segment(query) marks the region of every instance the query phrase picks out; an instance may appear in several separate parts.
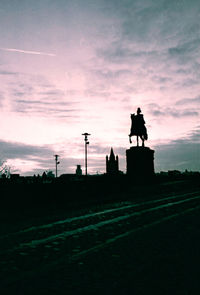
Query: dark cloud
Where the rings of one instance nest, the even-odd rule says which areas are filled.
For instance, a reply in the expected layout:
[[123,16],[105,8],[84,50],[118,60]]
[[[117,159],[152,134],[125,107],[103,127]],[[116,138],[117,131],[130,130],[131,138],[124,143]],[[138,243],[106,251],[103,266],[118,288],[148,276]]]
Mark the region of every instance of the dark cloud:
[[180,110],[173,107],[160,107],[159,105],[155,104],[150,104],[148,105],[149,113],[155,117],[171,117],[175,118],[190,117],[196,117],[200,114],[199,113],[196,109]]
[[3,91],[0,91],[0,106],[2,106],[2,103],[5,98],[5,95]]
[[182,75],[187,75],[191,74],[192,71],[191,68],[187,68],[179,67],[180,68],[176,70],[175,73],[184,76]]
[[85,94],[84,92],[85,96],[94,97],[96,97],[109,98],[111,95],[112,94],[104,89],[102,89],[96,90],[92,88],[88,88],[85,92]]
[[23,92],[14,92],[14,96],[21,97],[22,97],[27,93]]
[[[200,9],[199,1],[193,0],[189,3],[186,1],[175,1],[157,0],[153,1],[124,1],[129,3],[126,7],[127,18],[124,11],[124,20],[123,32],[128,38],[144,42],[155,40],[159,42],[162,41],[165,43],[170,41],[174,39],[178,40],[179,37],[188,41],[188,37],[193,40],[193,36],[199,32],[199,26],[198,17]],[[172,32],[174,32],[174,37],[172,33]]]
[[177,105],[183,105],[187,104],[192,105],[200,104],[200,96],[193,98],[185,98],[177,101],[176,104]]
[[[68,157],[66,158],[62,156],[63,152],[61,149],[59,152],[56,151],[49,145],[38,146],[25,144],[17,142],[11,142],[0,140],[0,146],[1,162],[9,160],[11,164],[11,172],[16,172],[20,174],[19,167],[12,167],[12,160],[19,159],[20,161],[25,163],[27,161],[35,162],[37,168],[33,168],[33,169],[22,174],[25,175],[41,174],[47,170],[55,170],[55,165],[54,154],[57,153],[60,155],[60,163],[58,167],[58,171],[59,175],[65,173],[75,173],[76,165],[84,165],[84,153],[82,159],[78,158]],[[105,162],[106,148],[101,147],[97,146],[92,146],[89,149],[89,155],[88,160],[89,168],[91,173],[96,173],[96,171],[105,171]],[[101,158],[92,157],[92,154],[96,154],[94,153],[103,154],[103,159]],[[83,148],[82,144],[78,145],[77,143],[76,148],[80,147],[81,152]]]
[[181,83],[176,83],[177,86],[182,87],[180,86],[185,87],[191,87],[197,85],[199,85],[199,81],[198,79],[190,78],[186,78],[188,79],[183,79],[185,80],[181,81]]
[[31,85],[30,81],[26,83],[21,83],[18,87],[14,86],[11,90],[12,108],[13,111],[19,113],[32,114],[37,116],[41,116],[49,117],[47,116],[62,117],[64,113],[66,115],[63,117],[69,117],[69,113],[74,113],[79,110],[77,108],[78,101],[73,101],[66,98],[64,92],[49,85],[44,85],[39,87],[35,82]]
[[[108,12],[112,15],[116,15],[120,20],[117,24],[116,32],[110,43],[108,42],[106,46],[97,48],[97,56],[105,60],[107,64],[126,64],[132,70],[134,74],[133,78],[137,87],[136,94],[139,88],[137,84],[138,80],[141,87],[148,91],[147,85],[145,88],[145,83],[148,84],[148,80],[154,83],[151,88],[159,86],[161,90],[167,90],[167,88],[163,88],[163,84],[171,83],[178,87],[186,87],[197,86],[199,82],[200,74],[198,67],[199,47],[200,42],[199,33],[200,26],[198,21],[200,9],[200,4],[194,0],[189,4],[185,1],[168,1],[164,0],[148,1],[132,1],[125,0],[121,1],[110,1],[105,6],[105,13]],[[177,74],[179,70],[179,75],[186,75],[186,79],[181,81],[177,80]],[[108,83],[112,77],[108,77]],[[167,74],[163,76],[163,71]]]
[[151,112],[152,115],[157,117],[158,116],[172,117],[176,118],[187,117],[192,117],[196,116],[195,117],[199,115],[200,114],[196,111],[182,111],[170,109],[166,109],[165,113],[164,111],[162,111],[156,110]]
[[[113,3],[109,5],[111,10],[116,12],[121,18],[119,33],[106,46],[97,48],[96,52],[98,57],[103,59],[108,64],[127,65],[127,70],[131,71],[130,78],[132,73],[135,89],[134,93],[138,93],[138,88],[142,91],[151,90],[157,87],[162,90],[167,90],[166,85],[171,84],[177,88],[184,87],[189,87],[198,85],[199,81],[198,71],[195,67],[198,62],[197,55],[200,39],[199,39],[187,31],[187,27],[192,23],[192,27],[196,28],[196,33],[198,29],[198,22],[194,19],[189,21],[187,17],[184,21],[181,17],[181,10],[183,15],[187,15],[188,6],[185,2],[180,5],[176,3],[163,1],[139,1],[122,1],[123,4]],[[107,78],[106,85],[109,85],[116,76],[112,73],[106,72],[99,79]],[[179,75],[184,73],[186,75],[185,79],[178,80],[175,73],[180,70]],[[129,90],[131,85],[123,85],[124,92]],[[188,64],[189,69],[184,68],[183,64]],[[174,58],[173,67],[170,59]],[[120,9],[117,11],[117,6]]]
[[193,130],[190,134],[189,141],[194,143],[199,142],[200,144],[200,126],[197,127],[197,128]]
[[103,69],[99,69],[101,70],[96,70],[94,74],[98,76],[99,78],[110,79],[115,79],[124,78],[128,76],[129,78],[131,74],[132,76],[132,72],[131,70],[123,69],[117,70],[113,71],[115,70]]
[[105,154],[109,152],[109,148],[101,145],[102,144],[98,144],[96,145],[92,144],[89,148],[89,152],[92,154],[100,154],[107,155]]
[[58,89],[55,89],[47,91],[42,91],[37,94],[39,94],[47,96],[55,96],[53,97],[58,96],[64,96],[64,92]]
[[70,105],[64,103],[62,104],[62,108],[57,105],[57,103],[53,104],[51,103],[47,104],[39,103],[36,102],[28,104],[26,103],[21,103],[17,102],[16,106],[13,108],[15,112],[22,113],[31,114],[33,115],[46,117],[50,116],[59,117],[63,117],[63,114],[65,114],[64,117],[76,117],[72,115],[69,116],[68,114],[71,113],[75,113],[80,110],[75,108],[73,110],[70,106]]
[[11,142],[0,140],[0,154],[2,159],[3,157],[3,160],[12,159],[29,159],[34,156],[35,157],[37,157],[35,159],[44,157],[45,158],[53,154],[53,149],[50,148],[52,147],[46,146],[39,146],[29,145],[17,142]]
[[[178,112],[178,117],[195,117],[199,116],[199,112],[195,111],[188,111],[190,110],[186,111]],[[176,115],[174,112],[173,116],[175,117]]]
[[24,106],[25,108],[25,105],[29,105],[31,107],[33,105],[45,106],[49,106],[56,107],[54,106],[58,107],[56,106],[68,107],[79,103],[77,102],[68,102],[62,101],[62,102],[60,101],[56,102],[41,100],[26,100],[18,99],[14,101],[18,104],[24,104]]
[[97,54],[99,57],[103,57],[106,61],[115,62],[113,63],[119,62],[121,62],[120,63],[129,61],[134,62],[134,60],[136,61],[145,59],[154,58],[158,56],[158,52],[156,51],[147,51],[149,50],[144,51],[140,50],[141,51],[137,51],[133,49],[130,49],[126,47],[122,47],[120,43],[121,41],[117,42],[116,44],[116,42],[112,43],[110,47],[105,49],[99,49],[97,50]]
[[127,84],[133,78],[133,74],[131,70],[125,68],[113,70],[110,69],[105,67],[100,69],[94,70],[91,71],[91,78],[92,84],[90,81],[88,84],[87,91],[86,89],[85,94],[91,97],[98,97],[107,99],[111,100],[115,100],[117,96],[117,98],[118,102],[120,100],[122,95],[124,96],[124,88]]
[[161,84],[165,84],[172,81],[174,80],[170,77],[169,77],[165,76],[167,77],[159,76],[156,75],[152,77],[152,80],[156,82],[159,82]]
[[13,76],[19,75],[19,73],[15,72],[8,71],[4,70],[0,70],[0,75]]
[[168,144],[159,145],[155,147],[155,165],[157,171],[164,170],[164,171],[177,169],[183,171],[186,169],[194,171],[200,171],[200,165],[199,161],[200,157],[200,129],[193,132],[188,138],[182,139],[178,139],[173,141]]
[[174,56],[179,56],[191,54],[199,53],[200,38],[192,40],[191,40],[175,47],[173,47],[168,49],[169,55],[173,57]]
[[[18,160],[24,165],[25,165],[30,162],[33,163],[34,161],[36,168],[31,169],[23,174],[24,175],[31,175],[41,173],[45,171],[46,170],[54,170],[55,166],[55,162],[54,157],[55,152],[53,148],[49,145],[38,146],[25,144],[17,142],[11,142],[0,140],[0,154],[1,156],[0,160],[3,161],[9,161],[9,165],[11,166],[11,173],[21,173],[20,168],[20,167],[15,166],[15,164],[14,160]],[[13,160],[13,165],[12,163]],[[33,165],[32,163],[31,166]]]

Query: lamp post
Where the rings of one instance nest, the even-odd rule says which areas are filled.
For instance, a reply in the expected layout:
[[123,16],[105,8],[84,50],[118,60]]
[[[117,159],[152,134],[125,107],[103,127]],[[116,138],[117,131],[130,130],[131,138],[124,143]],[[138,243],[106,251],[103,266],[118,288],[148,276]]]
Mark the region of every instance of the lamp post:
[[59,155],[53,155],[55,156],[55,160],[56,170],[56,179],[57,177],[57,165],[61,163],[58,161],[58,159]]
[[87,177],[87,145],[89,144],[88,137],[88,136],[92,135],[88,133],[83,133],[85,134],[81,134],[84,136],[85,146],[85,174]]

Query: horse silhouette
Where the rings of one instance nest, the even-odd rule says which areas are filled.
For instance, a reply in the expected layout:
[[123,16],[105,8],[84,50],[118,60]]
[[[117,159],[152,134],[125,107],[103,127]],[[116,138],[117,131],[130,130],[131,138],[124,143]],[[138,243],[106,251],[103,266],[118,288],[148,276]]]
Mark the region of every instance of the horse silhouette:
[[141,113],[140,115],[141,111],[139,107],[137,110],[137,115],[133,114],[131,114],[131,122],[132,120],[131,130],[129,135],[129,139],[130,143],[132,143],[131,138],[132,136],[136,136],[137,138],[137,146],[139,146],[139,136],[142,141],[142,145],[144,148],[144,141],[148,139],[147,130],[145,126],[145,123],[144,118],[142,114]]

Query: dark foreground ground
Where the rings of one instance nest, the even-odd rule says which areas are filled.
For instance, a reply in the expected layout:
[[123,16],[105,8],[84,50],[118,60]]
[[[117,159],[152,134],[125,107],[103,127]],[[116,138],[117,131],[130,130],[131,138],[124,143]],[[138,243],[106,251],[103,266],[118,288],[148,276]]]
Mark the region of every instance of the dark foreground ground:
[[34,184],[17,184],[2,185],[0,182],[0,234],[14,231],[29,226],[48,222],[76,214],[78,215],[83,214],[89,210],[98,210],[102,207],[104,208],[115,202],[151,200],[162,197],[162,195],[181,193],[185,193],[200,189],[200,177],[182,180],[170,179],[163,180],[157,179],[151,182],[135,183],[130,184],[130,181],[123,176],[118,178],[88,179],[87,181],[63,183],[42,184],[38,183]]
[[[70,262],[65,260],[65,258],[53,267],[48,267],[24,274],[15,282],[6,285],[2,282],[0,286],[0,294],[78,294],[181,294],[200,294],[200,208],[189,213],[138,231],[128,236],[118,240],[99,249],[82,256]],[[33,208],[25,207],[13,213],[12,218],[9,219],[9,210],[2,214],[1,231],[5,233],[6,231],[11,232],[31,224],[38,224],[72,215],[86,212],[90,207],[93,211],[100,208],[104,208],[114,201],[115,193],[110,192],[108,200],[101,196],[101,201],[88,198],[87,202],[80,202],[79,205],[75,202],[63,203],[65,207],[55,206],[46,206],[42,217],[42,211],[34,204]],[[154,199],[166,193],[173,194],[199,190],[199,182],[174,182],[134,189],[131,191],[126,191],[126,194],[116,193],[117,201],[123,201],[134,198],[136,201]]]
[[199,216],[200,212],[198,209],[195,213],[166,222],[141,231],[134,234],[100,250],[101,251],[87,255],[80,260],[65,264],[65,261],[53,269],[47,269],[44,271],[32,274],[30,277],[22,277],[20,281],[7,288],[2,290],[0,294],[199,294],[200,292],[200,220]]

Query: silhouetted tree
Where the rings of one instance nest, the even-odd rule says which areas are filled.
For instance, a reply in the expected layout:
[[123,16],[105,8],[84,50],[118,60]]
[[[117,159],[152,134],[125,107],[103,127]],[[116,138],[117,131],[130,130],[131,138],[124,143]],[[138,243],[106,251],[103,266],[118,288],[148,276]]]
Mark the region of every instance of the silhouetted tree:
[[47,176],[46,172],[43,172],[42,177],[42,179],[46,179],[47,177]]
[[11,167],[5,163],[7,162],[5,161],[1,162],[0,163],[0,179],[1,177],[5,178],[9,178],[10,177],[10,173]]
[[48,172],[47,170],[46,176],[47,174],[47,178],[55,178],[55,173],[54,175],[53,171],[49,170]]

